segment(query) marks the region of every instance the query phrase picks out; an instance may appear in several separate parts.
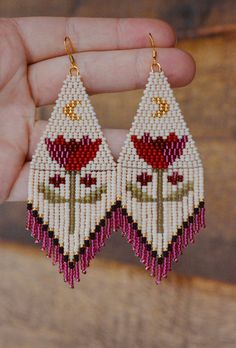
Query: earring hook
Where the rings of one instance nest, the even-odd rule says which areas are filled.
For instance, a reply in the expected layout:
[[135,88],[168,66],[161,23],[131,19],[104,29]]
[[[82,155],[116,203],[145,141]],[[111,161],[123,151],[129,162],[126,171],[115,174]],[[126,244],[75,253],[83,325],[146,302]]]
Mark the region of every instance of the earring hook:
[[67,35],[64,40],[64,47],[67,54],[69,58],[71,65],[70,71],[70,75],[73,75],[74,71],[78,76],[80,73],[79,67],[78,67],[72,54],[75,51],[71,40]]
[[152,51],[152,58],[151,71],[154,72],[156,67],[157,69],[158,73],[159,72],[163,71],[162,70],[161,66],[157,59],[157,47],[156,47],[154,39],[151,33],[149,33],[150,45],[151,43]]

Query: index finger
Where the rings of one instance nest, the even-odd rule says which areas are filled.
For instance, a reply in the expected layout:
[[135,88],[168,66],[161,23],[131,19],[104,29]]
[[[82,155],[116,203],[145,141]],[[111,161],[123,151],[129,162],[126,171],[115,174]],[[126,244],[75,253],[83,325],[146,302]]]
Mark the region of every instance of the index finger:
[[83,51],[110,50],[138,48],[142,48],[149,47],[148,33],[151,32],[155,40],[158,47],[171,47],[175,45],[175,34],[173,30],[167,23],[160,20],[139,18],[122,18],[118,19],[108,18],[81,18],[73,17],[69,18],[59,17],[27,17],[25,18],[15,18],[14,21],[23,40],[27,55],[28,62],[31,63],[54,57],[60,56],[65,54],[63,43],[65,36],[69,36],[72,41],[75,48],[79,52]]

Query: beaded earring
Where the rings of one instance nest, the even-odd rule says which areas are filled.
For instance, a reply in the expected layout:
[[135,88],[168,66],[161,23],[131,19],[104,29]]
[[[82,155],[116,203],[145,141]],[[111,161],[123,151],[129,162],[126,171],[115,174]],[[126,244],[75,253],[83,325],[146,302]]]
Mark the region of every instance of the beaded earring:
[[204,192],[203,183],[203,169],[199,154],[170,86],[157,58],[157,51],[152,35],[149,35],[153,52],[151,69],[146,87],[131,128],[117,163],[117,200],[119,208],[117,212],[121,229],[123,234],[131,245],[134,251],[146,268],[159,284],[162,278],[166,278],[172,266],[172,261],[177,261],[183,250],[190,242],[194,242],[194,237],[205,224]]
[[59,264],[59,272],[64,273],[64,282],[69,282],[70,286],[74,288],[74,279],[80,281],[80,271],[85,274],[90,261],[104,244],[106,239],[110,237],[112,230],[116,228],[116,166],[100,127],[80,76],[80,71],[74,60],[72,53],[73,48],[70,40],[67,36],[64,43],[71,65],[69,73],[64,82],[45,131],[38,145],[30,166],[28,193],[27,216],[27,228],[35,239],[35,243],[42,242],[42,250],[46,250],[47,256],[52,259],[53,264]]
[[153,51],[151,69],[145,91],[117,163],[115,163],[102,132],[80,77],[80,71],[72,55],[72,45],[69,37],[65,38],[65,48],[71,63],[69,73],[63,85],[45,131],[38,145],[30,166],[27,212],[27,228],[37,243],[42,242],[42,248],[53,261],[53,265],[59,263],[59,272],[64,273],[64,280],[74,287],[74,279],[80,281],[80,270],[85,274],[90,261],[101,248],[114,230],[120,228],[135,252],[152,276],[156,278],[157,285],[172,268],[172,261],[177,261],[183,250],[194,238],[201,228],[205,227],[205,217],[203,175],[203,168],[197,149],[167,80],[157,59],[157,51],[151,33],[149,35]]

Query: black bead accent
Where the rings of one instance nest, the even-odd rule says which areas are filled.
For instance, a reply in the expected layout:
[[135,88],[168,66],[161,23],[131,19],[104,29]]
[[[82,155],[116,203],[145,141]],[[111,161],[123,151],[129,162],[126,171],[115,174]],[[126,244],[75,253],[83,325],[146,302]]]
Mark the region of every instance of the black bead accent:
[[69,258],[69,256],[68,255],[64,255],[63,258],[63,259],[64,262],[68,262]]
[[54,246],[55,245],[58,245],[59,243],[58,237],[57,239],[56,237],[53,241]]
[[101,219],[100,224],[101,227],[105,227],[105,219]]
[[32,204],[33,203],[27,203],[27,210],[32,210],[32,206],[33,208]]
[[189,216],[188,220],[189,220],[190,223],[193,223],[193,216]]
[[74,261],[77,262],[79,261],[79,255],[77,254],[75,255],[74,256]]
[[116,203],[117,208],[120,208],[121,206],[121,201],[119,199]]
[[205,204],[205,202],[204,201],[200,201],[199,206],[200,208],[204,208]]
[[90,245],[90,240],[86,239],[84,243],[86,247],[89,247]]
[[188,222],[184,221],[183,223],[183,227],[186,228],[188,227]]
[[79,251],[79,255],[80,253],[81,255],[85,253],[85,247],[80,247]]
[[69,268],[72,269],[74,268],[74,264],[71,260],[69,263]]
[[62,254],[64,253],[64,248],[65,247],[61,246],[59,248],[59,253]]
[[138,224],[137,223],[133,223],[133,229],[137,230],[138,228]]
[[122,213],[123,215],[127,215],[127,212],[125,208],[122,208]]
[[111,211],[114,212],[116,211],[116,205],[112,205],[111,207]]
[[157,263],[160,264],[164,263],[163,262],[163,258],[162,257],[158,257]]
[[106,213],[106,217],[109,218],[111,218],[112,214],[111,211],[107,211]]
[[96,234],[92,232],[90,234],[90,238],[91,240],[95,240],[96,238]]
[[133,220],[132,216],[128,216],[128,223],[132,223],[133,221]]
[[54,236],[54,232],[50,230],[48,232],[48,236],[49,238],[53,238]]
[[37,221],[39,224],[43,224],[43,218],[41,217],[37,217]]
[[168,251],[171,252],[172,250],[172,244],[168,244]]
[[97,225],[96,224],[95,231],[96,233],[101,231],[101,226]]
[[172,242],[176,242],[177,240],[177,235],[173,235],[175,236],[172,236]]
[[147,244],[146,247],[147,250],[150,251],[152,250],[152,245],[151,244]]
[[181,236],[182,234],[182,229],[180,227],[177,231],[177,235]]
[[152,252],[152,257],[157,257],[157,252],[158,251],[154,250]]
[[198,214],[199,212],[199,208],[194,208],[194,214]]
[[138,237],[141,237],[142,235],[141,229],[140,231],[138,228],[137,233]]
[[43,231],[47,231],[48,229],[48,224],[43,224],[42,229]]
[[141,240],[142,243],[146,243],[147,239],[146,237],[142,237]]
[[38,215],[38,211],[37,210],[33,210],[32,213],[33,217],[37,217]]
[[166,251],[163,251],[163,255],[164,257],[168,257],[168,250],[164,250]]
[[48,231],[48,236],[49,238],[53,238],[54,236],[54,232],[51,230]]

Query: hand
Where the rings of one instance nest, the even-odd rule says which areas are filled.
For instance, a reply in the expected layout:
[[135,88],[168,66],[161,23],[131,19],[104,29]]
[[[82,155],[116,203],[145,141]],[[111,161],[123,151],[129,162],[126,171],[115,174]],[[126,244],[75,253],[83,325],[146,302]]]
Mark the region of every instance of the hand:
[[[0,19],[0,32],[1,36],[0,57],[0,201],[9,200],[25,200],[27,196],[27,185],[29,164],[36,145],[46,125],[46,121],[35,121],[35,107],[51,104],[55,101],[69,67],[69,61],[64,51],[63,41],[65,36],[69,36],[80,53],[75,55],[79,65],[87,90],[90,94],[130,90],[144,87],[150,67],[150,50],[147,36],[150,31],[159,47],[159,60],[169,80],[173,87],[183,86],[191,82],[195,73],[195,63],[190,55],[174,47],[176,41],[174,32],[169,25],[162,21],[150,19],[110,19],[68,18],[30,17],[13,19]],[[119,130],[110,130],[104,132],[115,158],[119,152],[125,137],[125,131]]]

